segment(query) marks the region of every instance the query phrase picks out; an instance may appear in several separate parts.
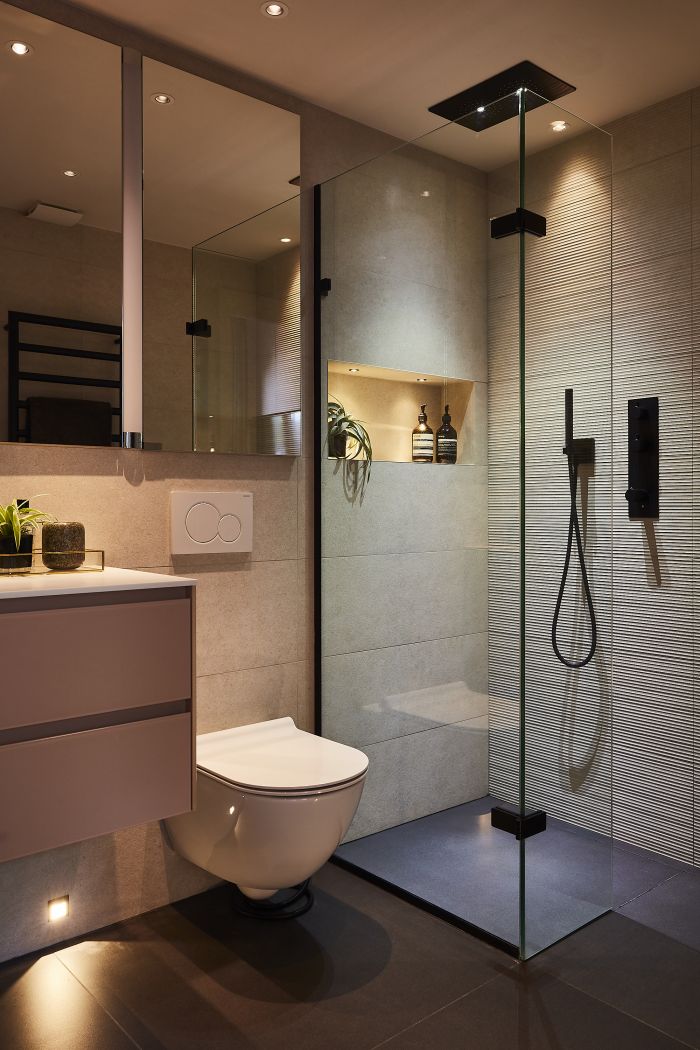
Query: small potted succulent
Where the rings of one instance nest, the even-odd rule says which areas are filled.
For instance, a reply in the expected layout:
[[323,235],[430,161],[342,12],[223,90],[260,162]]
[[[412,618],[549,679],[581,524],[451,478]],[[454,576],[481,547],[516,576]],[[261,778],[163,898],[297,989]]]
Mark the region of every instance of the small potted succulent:
[[42,524],[53,520],[51,515],[29,506],[28,501],[16,499],[6,506],[0,505],[0,563],[0,569],[7,571],[30,568],[32,563],[32,552],[34,531]]
[[327,440],[329,457],[343,461],[345,486],[348,497],[353,500],[359,495],[361,499],[370,476],[372,461],[372,445],[369,433],[361,422],[350,415],[339,401],[328,400],[328,431]]

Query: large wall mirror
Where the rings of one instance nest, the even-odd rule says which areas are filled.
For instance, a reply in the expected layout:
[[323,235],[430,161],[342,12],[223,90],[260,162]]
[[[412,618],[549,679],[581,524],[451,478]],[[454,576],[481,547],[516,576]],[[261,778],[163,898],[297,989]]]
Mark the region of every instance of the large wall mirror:
[[[299,122],[294,114],[144,57],[140,111],[124,110],[125,142],[133,119],[143,134],[143,221],[141,362],[143,447],[171,451],[298,454],[300,447]],[[1,3],[0,104],[6,146],[0,170],[0,251],[4,360],[0,365],[0,440],[71,445],[120,445],[130,396],[128,320],[122,313],[122,274],[129,285],[129,263],[122,269],[122,56],[119,48]],[[132,212],[127,208],[124,220],[127,245]]]
[[119,444],[121,435],[120,388],[122,294],[121,181],[121,49],[4,4],[0,6],[0,122],[3,133],[3,158],[0,164],[0,298],[2,349],[0,368],[0,439],[10,441],[92,445]]

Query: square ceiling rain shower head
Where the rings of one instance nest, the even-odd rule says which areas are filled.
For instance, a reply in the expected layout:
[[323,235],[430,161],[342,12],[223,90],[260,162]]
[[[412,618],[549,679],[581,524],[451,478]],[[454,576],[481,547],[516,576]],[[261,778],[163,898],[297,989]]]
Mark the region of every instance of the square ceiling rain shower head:
[[454,121],[476,132],[484,130],[518,115],[518,89],[526,88],[525,109],[530,110],[557,99],[575,90],[574,86],[548,72],[529,61],[523,61],[451,97],[429,107],[429,111],[449,121]]

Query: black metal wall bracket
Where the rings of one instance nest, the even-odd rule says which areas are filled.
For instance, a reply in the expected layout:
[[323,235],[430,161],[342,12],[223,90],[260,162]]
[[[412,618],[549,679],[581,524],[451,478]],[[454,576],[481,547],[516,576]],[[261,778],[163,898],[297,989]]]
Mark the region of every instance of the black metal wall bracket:
[[511,213],[493,218],[490,223],[492,239],[500,239],[517,233],[526,232],[538,237],[546,237],[546,217],[523,208],[518,207]]
[[628,514],[630,519],[659,519],[659,402],[657,397],[631,399],[628,403],[628,488],[625,494],[628,504]]
[[500,806],[491,808],[491,826],[513,835],[518,840],[527,838],[546,830],[546,812],[539,810],[527,811],[523,814],[515,810]]
[[212,330],[207,319],[203,318],[195,321],[189,322],[186,323],[186,333],[191,336],[207,338],[211,338]]

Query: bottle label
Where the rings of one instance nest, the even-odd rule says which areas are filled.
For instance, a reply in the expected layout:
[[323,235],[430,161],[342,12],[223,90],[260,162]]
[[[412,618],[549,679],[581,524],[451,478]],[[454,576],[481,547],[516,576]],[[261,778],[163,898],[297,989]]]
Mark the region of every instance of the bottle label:
[[443,454],[456,456],[457,448],[457,440],[453,438],[442,437],[438,436],[438,453]]
[[432,458],[434,449],[433,434],[422,433],[413,435],[413,455],[429,456]]

